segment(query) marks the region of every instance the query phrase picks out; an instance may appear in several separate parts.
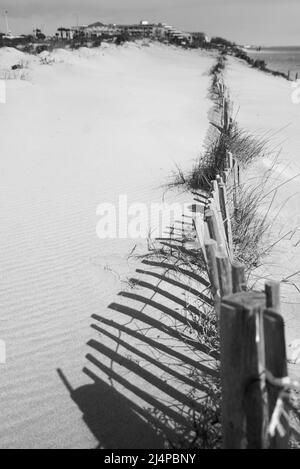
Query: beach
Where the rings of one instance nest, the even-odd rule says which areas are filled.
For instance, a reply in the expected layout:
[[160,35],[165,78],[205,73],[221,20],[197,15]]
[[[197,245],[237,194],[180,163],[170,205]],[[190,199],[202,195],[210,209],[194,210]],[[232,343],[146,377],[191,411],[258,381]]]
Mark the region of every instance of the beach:
[[279,71],[288,74],[289,71],[293,80],[298,72],[298,76],[300,76],[300,48],[295,46],[296,47],[277,47],[263,48],[259,51],[252,49],[247,49],[246,51],[250,57],[256,60],[262,60],[266,62],[267,67],[275,71]]
[[[82,420],[82,414],[73,401],[55,370],[61,368],[75,389],[90,381],[81,371],[86,362],[87,342],[91,337],[91,315],[102,313],[115,298],[134,268],[126,258],[138,242],[146,250],[146,240],[100,240],[96,233],[98,204],[117,203],[119,194],[126,194],[130,202],[160,202],[164,191],[161,187],[168,179],[177,163],[186,169],[200,152],[208,127],[207,113],[211,105],[207,95],[209,84],[208,72],[215,58],[199,51],[189,52],[172,47],[157,45],[142,47],[133,43],[120,48],[112,46],[92,50],[84,49],[74,52],[60,50],[53,52],[53,65],[41,65],[38,58],[22,57],[29,62],[26,80],[7,80],[7,103],[0,106],[1,152],[0,188],[2,204],[0,253],[1,265],[1,338],[7,345],[7,364],[1,366],[0,380],[1,400],[0,448],[94,448],[98,442]],[[13,65],[23,55],[13,50],[1,49],[1,62],[3,69]]]
[[[300,117],[300,105],[293,101],[293,93],[295,89],[287,80],[270,76],[247,67],[239,61],[229,59],[225,79],[228,84],[235,107],[236,118],[240,126],[258,137],[267,140],[269,151],[262,160],[258,160],[249,168],[245,177],[254,187],[259,184],[260,178],[270,169],[270,177],[265,192],[273,191],[271,195],[274,199],[270,208],[268,215],[272,224],[267,234],[267,245],[275,245],[263,260],[263,267],[254,272],[254,282],[266,278],[276,280],[281,282],[282,313],[285,320],[287,339],[287,344],[300,339],[300,323],[298,314],[300,279],[300,264],[299,247],[300,233],[299,228],[300,218],[299,214],[300,194],[299,189],[300,167],[299,157],[300,151],[300,139],[298,129],[298,125]],[[291,366],[291,372],[299,378],[300,370],[299,363],[296,367]],[[266,213],[268,209],[268,204],[262,208],[262,212]]]
[[[72,389],[81,390],[91,382],[82,370],[87,364],[88,343],[96,334],[90,328],[91,318],[99,317],[98,327],[103,328],[104,321],[116,321],[124,328],[133,323],[128,308],[133,301],[139,313],[144,314],[144,307],[137,306],[143,293],[140,288],[133,292],[130,278],[141,265],[140,259],[129,257],[132,251],[147,253],[147,239],[99,239],[96,230],[99,219],[97,210],[100,203],[117,203],[120,195],[126,195],[130,203],[150,204],[165,201],[192,202],[191,194],[165,190],[164,186],[177,166],[188,171],[203,149],[208,130],[212,103],[208,92],[211,82],[210,70],[216,61],[217,53],[198,50],[187,50],[155,43],[146,45],[139,42],[122,46],[106,45],[93,49],[82,48],[76,51],[56,50],[41,63],[40,57],[27,56],[10,49],[0,49],[0,69],[6,71],[20,59],[28,62],[23,79],[6,79],[6,104],[0,104],[1,145],[0,186],[2,204],[0,245],[1,283],[1,338],[7,345],[7,363],[0,368],[0,448],[136,448],[163,447],[161,440],[144,427],[144,420],[139,420],[134,432],[130,427],[131,412],[123,411],[129,401],[148,410],[151,398],[178,410],[167,398],[170,383],[182,373],[187,383],[189,369],[175,363],[172,378],[161,370],[165,364],[153,348],[142,349],[140,337],[134,340],[115,332],[100,331],[98,349],[103,355],[100,392],[103,408],[95,410],[108,428],[99,435],[87,421],[94,410],[85,400],[86,411],[84,422],[80,390],[72,399]],[[227,57],[224,78],[234,104],[234,114],[239,126],[255,135],[268,135],[272,153],[253,163],[243,175],[244,180],[257,181],[264,172],[271,168],[270,188],[279,186],[270,213],[274,220],[268,241],[274,248],[263,260],[263,266],[253,274],[252,280],[260,289],[262,278],[282,281],[282,312],[286,325],[287,346],[300,337],[299,302],[299,209],[300,139],[298,129],[300,106],[292,102],[292,83],[251,68],[239,60]],[[161,311],[168,309],[175,316],[180,309],[172,294],[176,286],[165,285],[159,301],[148,291],[146,311],[151,320],[166,321]],[[132,363],[128,347],[148,353],[151,359]],[[197,399],[198,394],[188,394],[187,386],[179,388],[174,384],[176,400],[180,391],[185,398]],[[159,335],[154,337],[142,328],[138,332],[147,335],[148,342],[160,339]],[[291,365],[292,374],[299,377],[299,365]],[[56,369],[61,369],[68,382],[63,382]],[[182,344],[181,354],[193,360]],[[84,398],[93,402],[93,389]],[[123,311],[119,305],[121,290],[123,294]],[[130,374],[124,367],[124,362],[132,367]],[[147,275],[158,276],[153,269]],[[117,354],[120,347],[123,353],[120,359]],[[146,393],[149,402],[142,404]],[[165,329],[160,333],[164,340]]]

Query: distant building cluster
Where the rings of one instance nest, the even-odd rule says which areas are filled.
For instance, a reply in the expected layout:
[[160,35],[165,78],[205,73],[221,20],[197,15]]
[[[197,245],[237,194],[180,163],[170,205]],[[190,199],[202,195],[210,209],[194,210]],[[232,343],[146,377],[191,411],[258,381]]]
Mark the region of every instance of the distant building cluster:
[[105,24],[99,21],[89,25],[79,25],[71,27],[59,27],[54,35],[46,37],[41,29],[34,29],[32,34],[16,36],[10,31],[7,12],[5,12],[6,26],[6,34],[0,32],[0,47],[7,46],[12,46],[28,52],[39,52],[59,43],[63,42],[65,47],[76,48],[84,46],[99,46],[102,41],[111,42],[118,44],[137,39],[150,39],[173,44],[180,45],[184,47],[206,47],[210,40],[204,33],[196,33],[184,32],[172,26],[162,23],[152,23],[144,20],[136,24]]
[[191,44],[194,38],[194,34],[196,35],[202,34],[202,41],[203,40],[208,42],[210,40],[206,36],[201,33],[186,33],[164,23],[150,23],[147,21],[142,21],[138,24],[106,24],[98,22],[88,25],[75,26],[71,28],[58,28],[56,36],[62,39],[68,40],[77,38],[94,39],[104,37],[114,37],[122,35],[126,37],[135,38],[144,38],[155,39],[163,41]]

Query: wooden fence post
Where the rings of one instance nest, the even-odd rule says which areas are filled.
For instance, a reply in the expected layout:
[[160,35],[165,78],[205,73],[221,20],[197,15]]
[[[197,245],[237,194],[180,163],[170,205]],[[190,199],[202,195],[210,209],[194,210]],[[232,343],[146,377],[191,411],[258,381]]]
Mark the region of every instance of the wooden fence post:
[[253,448],[262,449],[268,447],[268,405],[265,375],[265,350],[263,328],[263,313],[266,301],[264,293],[250,292],[242,292],[223,298],[221,305],[220,329],[221,343],[221,367],[223,444],[225,449],[238,449]]

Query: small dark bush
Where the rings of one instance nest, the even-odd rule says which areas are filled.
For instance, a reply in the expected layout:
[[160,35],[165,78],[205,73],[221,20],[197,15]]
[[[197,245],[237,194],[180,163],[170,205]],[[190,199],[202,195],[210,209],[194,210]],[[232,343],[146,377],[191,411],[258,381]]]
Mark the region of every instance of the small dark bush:
[[229,47],[235,47],[235,43],[232,42],[224,38],[220,37],[213,37],[211,40],[211,44],[220,45],[220,46]]
[[261,70],[266,70],[266,62],[263,60],[255,60],[253,66],[255,68],[257,68]]

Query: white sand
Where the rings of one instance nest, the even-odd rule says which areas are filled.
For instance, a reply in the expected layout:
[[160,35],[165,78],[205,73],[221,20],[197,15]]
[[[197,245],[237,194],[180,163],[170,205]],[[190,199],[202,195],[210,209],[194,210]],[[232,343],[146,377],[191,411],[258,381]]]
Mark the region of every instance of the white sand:
[[[273,204],[270,211],[270,220],[274,220],[267,242],[271,244],[284,237],[264,260],[264,268],[259,270],[256,274],[267,278],[282,281],[282,310],[286,323],[287,341],[289,346],[294,340],[300,339],[300,317],[299,313],[300,295],[300,148],[299,124],[300,120],[300,104],[294,104],[292,100],[292,94],[295,90],[290,82],[280,78],[276,78],[250,68],[239,61],[229,59],[226,75],[226,80],[230,88],[238,115],[237,119],[240,126],[257,135],[262,135],[269,131],[270,148],[281,150],[279,157],[271,173],[270,183],[273,188],[281,186],[278,190]],[[258,178],[268,169],[272,167],[275,160],[271,157],[257,162],[250,168],[249,177]],[[291,369],[300,377],[300,365]],[[283,281],[289,277],[289,284]],[[266,192],[271,188],[267,187]]]
[[[28,81],[7,81],[7,105],[0,105],[1,151],[0,174],[1,210],[0,258],[1,272],[1,339],[7,343],[7,366],[0,366],[0,448],[92,448],[98,443],[83,422],[81,414],[57,376],[56,368],[62,368],[75,388],[89,381],[81,372],[87,350],[85,343],[90,337],[90,316],[104,311],[121,287],[119,275],[123,278],[130,272],[126,258],[135,241],[100,241],[96,236],[96,207],[102,202],[115,202],[119,194],[127,194],[130,202],[158,201],[163,193],[159,188],[177,163],[187,168],[199,152],[208,126],[207,112],[211,104],[207,98],[209,79],[207,72],[214,60],[198,52],[188,52],[157,45],[145,48],[132,45],[122,48],[111,47],[90,51],[86,49],[76,52],[58,51],[52,55],[53,65],[39,65],[36,59],[29,59]],[[21,53],[3,48],[0,55],[0,69],[5,70],[23,58]]]

